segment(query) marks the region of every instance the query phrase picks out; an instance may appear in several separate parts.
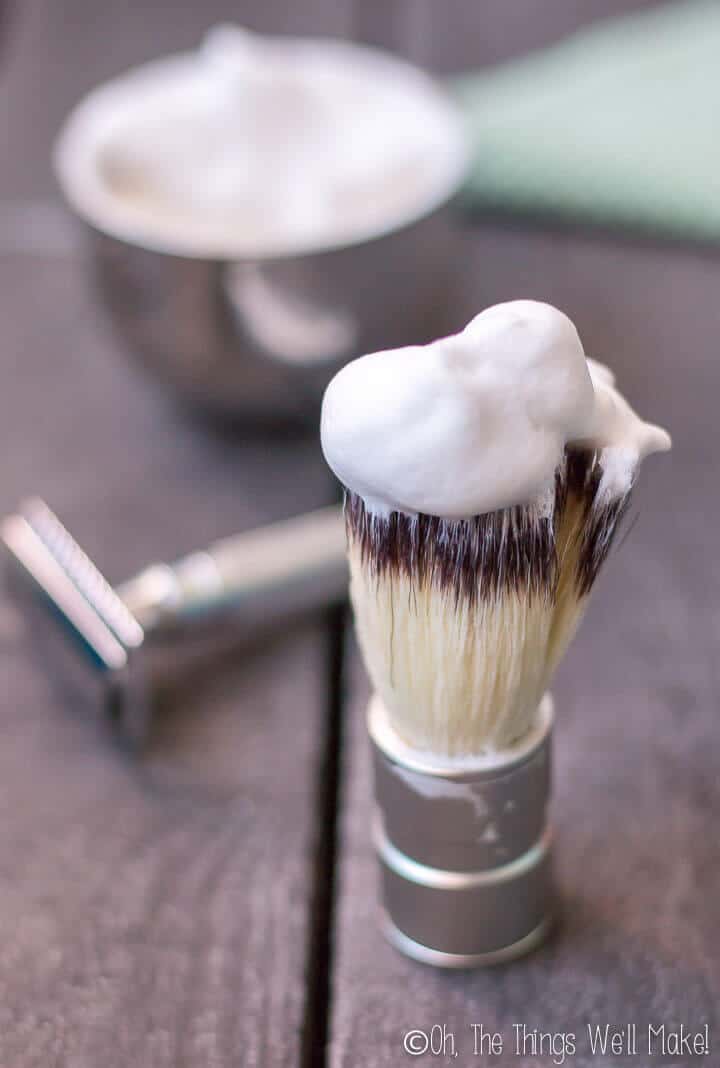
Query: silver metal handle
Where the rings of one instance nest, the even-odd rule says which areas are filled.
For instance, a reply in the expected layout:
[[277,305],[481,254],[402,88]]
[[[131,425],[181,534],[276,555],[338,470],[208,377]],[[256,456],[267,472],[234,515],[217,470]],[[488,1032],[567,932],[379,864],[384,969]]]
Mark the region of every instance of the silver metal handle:
[[547,694],[538,710],[535,725],[526,738],[491,761],[481,757],[456,766],[408,750],[393,732],[383,705],[377,697],[370,702],[368,724],[374,760],[375,795],[377,803],[374,841],[380,864],[383,909],[382,928],[389,940],[406,955],[440,967],[465,968],[507,961],[532,949],[548,932],[552,910],[551,831],[546,818],[550,787],[550,750],[553,716],[552,700]]
[[341,508],[333,506],[218,541],[206,550],[193,553],[172,564],[151,565],[134,578],[118,587],[116,591],[146,632],[227,613],[246,614],[250,621],[255,613],[286,614],[308,610],[342,599],[346,595],[348,583],[344,521]]

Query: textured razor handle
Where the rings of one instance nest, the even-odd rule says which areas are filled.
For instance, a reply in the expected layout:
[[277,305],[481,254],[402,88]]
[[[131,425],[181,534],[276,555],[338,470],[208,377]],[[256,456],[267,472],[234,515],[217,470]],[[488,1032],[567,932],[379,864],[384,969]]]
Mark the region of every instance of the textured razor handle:
[[425,758],[419,763],[400,745],[395,745],[382,707],[375,698],[367,716],[373,749],[377,813],[373,837],[380,862],[385,933],[401,951],[429,963],[447,967],[466,967],[503,961],[529,951],[548,929],[551,910],[551,837],[547,819],[550,780],[551,700],[546,697],[538,711],[537,723],[527,740],[495,762],[478,760],[475,764],[430,766]]
[[344,520],[340,507],[334,506],[219,541],[206,550],[192,554],[171,565],[152,565],[117,591],[146,630],[227,613],[246,615],[249,622],[259,613],[282,614],[313,609],[346,596],[348,582]]

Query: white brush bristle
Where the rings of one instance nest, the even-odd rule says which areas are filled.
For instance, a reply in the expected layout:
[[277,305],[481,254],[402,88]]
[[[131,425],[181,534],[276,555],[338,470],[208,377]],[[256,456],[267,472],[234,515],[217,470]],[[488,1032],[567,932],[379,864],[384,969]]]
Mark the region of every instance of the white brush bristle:
[[447,756],[472,755],[488,749],[502,749],[528,730],[546,685],[546,652],[552,621],[552,603],[511,593],[471,605],[465,600],[457,604],[452,592],[437,589],[427,582],[418,587],[406,575],[390,574],[376,578],[362,562],[357,547],[350,552],[351,592],[358,636],[369,675],[399,736],[412,747]]
[[[493,514],[488,522],[458,536],[458,524],[431,519],[419,534],[416,519],[386,519],[369,515],[357,497],[351,497],[347,508],[352,600],[360,645],[371,680],[399,737],[413,748],[448,757],[472,756],[506,748],[530,730],[543,695],[582,618],[593,583],[627,504],[629,491],[614,503],[610,512],[594,507],[602,471],[596,455],[581,455],[559,471],[555,504],[549,518],[529,508]],[[542,555],[545,542],[550,546],[547,558]]]

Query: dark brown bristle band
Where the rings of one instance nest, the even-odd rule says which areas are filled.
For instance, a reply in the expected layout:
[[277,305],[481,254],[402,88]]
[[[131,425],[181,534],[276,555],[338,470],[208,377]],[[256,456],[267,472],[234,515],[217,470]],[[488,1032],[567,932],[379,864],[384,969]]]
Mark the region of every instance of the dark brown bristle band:
[[594,450],[566,450],[565,501],[571,496],[580,501],[583,508],[583,521],[577,555],[576,582],[579,596],[588,595],[604,562],[607,558],[618,530],[629,508],[631,497],[631,485],[623,496],[604,502],[599,502],[598,497],[603,471],[599,453]]
[[464,599],[474,602],[478,597],[489,598],[510,590],[536,595],[553,588],[557,564],[551,518],[539,518],[530,508],[516,507],[458,521],[451,521],[424,514],[412,516],[393,511],[388,517],[380,517],[368,512],[361,497],[349,492],[346,498],[346,514],[350,537],[359,545],[362,559],[379,577],[392,572],[406,575],[421,584],[428,582],[437,588],[452,591],[458,601]]
[[577,554],[576,578],[579,597],[589,592],[608,553],[629,502],[629,493],[617,501],[598,507],[596,501],[602,470],[595,450],[567,450],[565,460],[556,477],[554,509],[547,517],[531,506],[516,506],[461,520],[450,520],[421,513],[413,516],[395,510],[385,517],[368,511],[362,498],[347,489],[344,507],[349,538],[359,549],[362,561],[379,578],[395,573],[404,576],[421,585],[428,583],[455,596],[456,602],[489,599],[508,593],[554,598],[559,576],[556,535],[571,497],[580,500],[584,515]]

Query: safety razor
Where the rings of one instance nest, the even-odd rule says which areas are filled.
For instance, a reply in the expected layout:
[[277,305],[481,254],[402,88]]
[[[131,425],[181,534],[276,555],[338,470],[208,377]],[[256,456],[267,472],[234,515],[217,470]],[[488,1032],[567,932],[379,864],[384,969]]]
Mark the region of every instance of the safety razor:
[[39,499],[31,499],[1,522],[0,533],[13,567],[11,588],[17,593],[38,595],[24,601],[43,607],[41,629],[46,632],[48,617],[58,622],[63,641],[53,643],[83,655],[63,658],[75,681],[80,673],[112,720],[121,725],[123,734],[137,744],[147,736],[160,678],[173,665],[232,644],[240,635],[256,631],[258,623],[269,624],[345,599],[348,585],[344,522],[339,507],[330,507],[227,538],[170,564],[153,564],[114,589],[48,506]]

